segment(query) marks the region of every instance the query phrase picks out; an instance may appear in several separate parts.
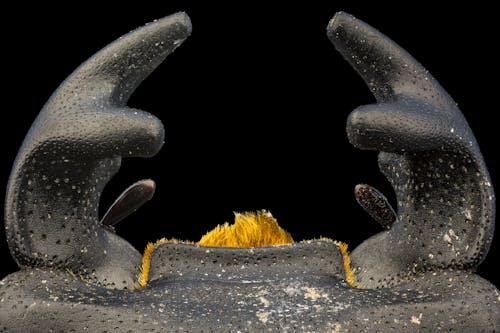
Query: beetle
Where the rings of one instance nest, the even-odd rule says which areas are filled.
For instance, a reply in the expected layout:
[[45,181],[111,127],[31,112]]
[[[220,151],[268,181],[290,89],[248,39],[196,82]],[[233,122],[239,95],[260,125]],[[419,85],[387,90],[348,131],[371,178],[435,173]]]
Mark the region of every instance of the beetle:
[[234,225],[217,228],[197,243],[163,240],[150,244],[143,255],[112,230],[112,226],[151,197],[156,186],[148,179],[128,187],[101,221],[98,217],[99,196],[109,179],[118,171],[123,157],[156,155],[165,140],[162,121],[146,112],[126,106],[134,88],[191,34],[191,22],[186,14],[178,13],[153,22],[126,35],[101,50],[72,73],[48,100],[25,138],[15,162],[7,188],[5,226],[9,248],[20,269],[0,282],[0,329],[5,332],[56,331],[220,331],[332,331],[336,332],[387,331],[493,331],[500,326],[500,293],[491,283],[472,273],[487,253],[492,240],[495,215],[494,194],[489,175],[473,133],[455,103],[442,87],[414,58],[378,30],[342,11],[328,23],[327,34],[334,46],[359,73],[376,98],[378,103],[357,108],[348,117],[347,136],[356,148],[379,151],[379,167],[395,189],[398,205],[393,210],[381,192],[365,184],[355,187],[358,203],[387,229],[363,242],[349,256],[343,243],[326,239],[294,242],[267,211],[238,215]]

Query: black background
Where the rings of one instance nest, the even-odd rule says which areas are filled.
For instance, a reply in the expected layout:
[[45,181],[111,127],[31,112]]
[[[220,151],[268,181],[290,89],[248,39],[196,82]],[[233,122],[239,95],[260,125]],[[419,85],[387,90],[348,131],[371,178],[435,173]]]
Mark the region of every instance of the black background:
[[[182,10],[190,15],[193,25],[193,35],[141,85],[128,104],[148,111],[161,118],[166,128],[166,145],[154,159],[124,159],[121,171],[108,185],[101,200],[103,212],[123,189],[140,178],[153,178],[157,183],[157,192],[153,200],[118,226],[117,231],[141,251],[147,242],[163,237],[197,240],[216,224],[233,220],[232,211],[268,209],[297,240],[323,236],[349,242],[351,249],[381,229],[357,206],[352,193],[356,183],[370,183],[392,197],[390,186],[378,171],[375,152],[359,152],[348,143],[345,133],[345,121],[350,111],[359,105],[375,102],[364,83],[335,50],[326,36],[326,25],[336,11],[345,10],[376,27],[405,48],[429,70],[455,99],[468,120],[481,147],[495,185],[499,188],[498,128],[496,119],[498,82],[489,80],[498,77],[497,57],[494,44],[498,43],[493,9],[454,3],[453,7],[439,8],[419,2],[401,2],[397,5],[369,7],[351,2],[330,1],[322,5],[309,2],[260,3],[236,1],[227,3],[168,1],[153,3],[142,1],[132,5],[118,4],[104,8],[87,3],[58,6],[45,3],[43,8],[35,8],[19,1],[9,10],[2,10],[2,101],[1,122],[2,156],[0,186],[4,189],[17,150],[36,115],[50,95],[67,75],[95,52],[121,35],[154,19]],[[490,253],[478,270],[482,276],[499,285],[499,274],[494,271],[500,252],[498,232]],[[17,269],[8,251],[2,229],[0,240],[2,260],[0,277]]]

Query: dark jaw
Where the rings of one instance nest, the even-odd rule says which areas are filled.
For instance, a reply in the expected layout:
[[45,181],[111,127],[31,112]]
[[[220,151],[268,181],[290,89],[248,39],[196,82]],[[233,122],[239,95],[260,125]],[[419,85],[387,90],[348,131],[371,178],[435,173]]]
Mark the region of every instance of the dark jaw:
[[[15,161],[9,181],[6,202],[5,224],[8,243],[14,258],[21,267],[37,266],[52,269],[68,269],[90,281],[112,288],[133,287],[137,268],[140,264],[140,254],[126,241],[106,229],[99,223],[98,212],[100,196],[109,179],[119,170],[122,157],[147,157],[156,154],[164,143],[164,127],[159,119],[144,111],[129,108],[126,104],[130,96],[139,84],[174,50],[190,35],[191,29],[189,18],[184,13],[178,13],[149,24],[132,32],[103,49],[74,71],[54,93],[41,111],[26,137]],[[119,275],[113,272],[119,268]]]
[[385,287],[405,280],[416,273],[438,269],[474,269],[486,256],[493,237],[495,213],[495,198],[489,175],[475,138],[465,119],[454,101],[422,65],[390,39],[372,27],[346,13],[337,13],[328,26],[328,36],[337,49],[358,72],[370,88],[377,100],[376,104],[360,106],[348,117],[347,132],[350,142],[358,148],[379,151],[379,167],[394,189],[398,204],[396,221],[388,230],[365,241],[353,253],[353,262],[359,282],[367,288]]

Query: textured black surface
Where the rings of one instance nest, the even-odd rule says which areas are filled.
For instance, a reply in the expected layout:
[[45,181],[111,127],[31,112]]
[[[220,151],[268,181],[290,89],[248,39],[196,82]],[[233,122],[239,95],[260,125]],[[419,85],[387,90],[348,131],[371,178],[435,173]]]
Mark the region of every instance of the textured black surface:
[[220,280],[236,283],[244,281],[246,276],[250,277],[247,283],[251,281],[265,281],[296,276],[309,275],[327,276],[333,279],[342,280],[345,276],[342,257],[341,253],[333,241],[307,241],[285,246],[255,248],[247,250],[236,251],[230,248],[217,248],[199,247],[181,244],[164,244],[153,252],[151,259],[150,281],[169,279],[173,277],[181,277],[191,280]]
[[[103,116],[102,120],[72,127],[64,123],[66,112],[71,115],[77,110],[84,114],[87,108],[54,108],[63,115],[54,119],[43,115],[50,113],[46,107],[30,132],[17,159],[9,189],[6,221],[12,253],[23,269],[6,277],[0,284],[0,330],[10,332],[51,331],[233,331],[316,331],[327,330],[340,332],[381,331],[495,331],[500,324],[499,293],[491,284],[470,272],[487,253],[493,225],[493,204],[484,193],[492,195],[491,187],[483,183],[488,177],[475,141],[458,109],[447,110],[452,103],[436,82],[419,88],[436,89],[437,100],[421,102],[419,98],[400,101],[392,95],[391,87],[410,95],[420,90],[411,81],[414,74],[402,77],[412,89],[395,83],[387,75],[391,68],[383,62],[377,65],[387,51],[392,50],[399,63],[414,65],[414,60],[376,31],[346,14],[339,14],[329,27],[329,34],[342,52],[361,56],[357,65],[363,65],[363,56],[377,55],[366,69],[380,102],[397,104],[385,109],[383,104],[369,110],[359,122],[358,113],[354,113],[348,126],[350,140],[360,147],[384,151],[386,169],[399,194],[399,219],[390,230],[361,245],[353,254],[364,289],[349,288],[341,278],[343,270],[338,249],[330,242],[308,242],[276,248],[242,249],[212,249],[181,245],[163,245],[153,255],[152,281],[144,290],[123,290],[119,281],[137,273],[134,250],[122,239],[103,230],[98,222],[96,212],[100,191],[110,176],[116,171],[116,164],[97,163],[104,169],[97,174],[92,172],[92,160],[107,160],[128,152],[108,139],[115,138],[135,154],[142,156],[154,154],[161,144],[161,135],[141,135],[126,123],[131,113],[122,112],[124,129],[114,132],[123,122],[105,121],[108,104],[99,102],[90,109],[89,116]],[[61,178],[69,169],[52,167],[63,154],[53,152],[54,128],[76,131],[62,137],[68,152],[84,148],[67,159],[82,164],[77,175],[93,182],[82,193],[65,191],[64,178],[45,179],[33,176],[45,172]],[[129,46],[143,42],[141,33],[173,24],[173,38],[165,28],[163,39],[170,42],[183,38],[190,30],[183,15],[161,20],[120,40],[117,45]],[[473,228],[463,235],[439,225],[439,217],[431,220],[409,196],[427,193],[428,206],[440,206],[441,198],[450,200],[445,223],[459,224],[469,223]],[[394,180],[399,172],[409,179],[421,179],[420,170],[434,161],[444,164],[431,170],[443,174],[443,180],[430,173],[435,191],[416,191],[405,188],[407,180]],[[84,82],[86,96],[95,102],[103,94],[123,108],[127,97],[111,98],[107,78],[99,86],[100,75],[95,82]],[[147,62],[151,48],[144,48],[143,52],[124,52],[131,56],[125,68],[141,74],[153,69]],[[483,204],[471,212],[475,219],[468,222],[459,218],[460,201],[452,201],[455,195],[463,195],[468,205]],[[455,188],[445,175],[452,162],[458,167],[470,167],[480,173],[467,179],[468,171],[452,175],[460,181]],[[99,59],[100,54],[115,57],[106,49],[86,64],[114,78],[107,66],[113,60]],[[426,249],[441,251],[437,261],[421,259],[423,249],[406,258],[418,240]],[[436,107],[444,112],[442,126],[456,125],[459,136],[455,138],[439,127],[433,113]],[[33,155],[34,142],[51,148],[35,163],[19,163]],[[66,234],[66,225],[70,226],[71,247],[60,248],[56,237]],[[38,215],[51,214],[49,219],[28,219],[29,211],[22,207],[32,208]],[[141,113],[139,127],[158,122]],[[418,153],[423,166],[403,163]],[[117,96],[131,92],[125,84],[117,84]],[[379,266],[386,267],[390,282],[385,275],[378,282]],[[388,245],[376,240],[393,235],[395,241]],[[27,179],[36,178],[34,190],[26,190]],[[65,217],[71,203],[77,209],[74,216]],[[415,227],[417,221],[426,224],[430,221],[431,225],[421,230]],[[410,264],[423,261],[415,270],[408,270]],[[353,27],[359,31],[345,36],[341,30],[350,31]],[[57,197],[70,198],[64,206]],[[389,245],[394,250],[390,256],[384,249]],[[436,240],[440,237],[446,242],[451,244],[444,246]],[[23,233],[31,230],[33,235],[27,239]],[[76,249],[86,249],[90,254],[81,254]],[[391,163],[403,164],[392,170]],[[429,123],[437,125],[434,129],[427,128]],[[344,42],[352,48],[341,49]],[[69,274],[65,268],[73,270],[76,275]],[[370,128],[385,132],[371,133]],[[453,263],[453,253],[460,260]],[[464,146],[464,139],[473,142]],[[142,72],[140,63],[148,69]]]
[[377,104],[362,106],[352,112],[347,122],[347,134],[351,143],[360,149],[379,150],[379,167],[395,189],[398,206],[398,220],[389,231],[377,235],[361,244],[353,253],[353,261],[359,281],[364,287],[383,287],[397,283],[423,271],[445,268],[473,269],[485,258],[493,237],[495,217],[495,199],[489,175],[475,139],[465,119],[453,100],[438,83],[416,60],[385,36],[366,24],[347,14],[340,13],[329,23],[328,32],[330,40],[363,78],[377,99]]
[[[238,280],[227,280],[224,271],[226,267],[232,268],[235,264],[227,257],[216,258],[209,253],[205,258],[209,270],[219,270],[219,276],[204,277],[204,265],[198,265],[198,276],[193,278],[194,271],[187,277],[174,274],[168,278],[154,281],[145,289],[136,291],[104,289],[62,272],[36,269],[14,273],[2,281],[2,297],[7,300],[0,304],[2,326],[6,332],[40,332],[42,328],[59,332],[109,332],[114,330],[122,332],[225,332],[286,331],[375,332],[437,332],[442,331],[465,332],[494,332],[499,323],[498,299],[499,293],[481,277],[463,272],[443,271],[438,274],[430,272],[389,289],[356,289],[348,287],[336,277],[301,265],[303,273],[287,274],[286,270],[272,272],[267,266],[272,259],[260,260],[258,265],[239,270]],[[257,249],[253,252],[244,249],[239,251],[254,257],[269,251]],[[309,256],[314,258],[314,245],[310,244]],[[289,254],[294,256],[294,248],[289,248]],[[269,273],[261,276],[261,268]],[[217,263],[210,263],[217,258]]]
[[177,14],[150,24],[131,33],[114,42],[83,64],[59,87],[46,104],[27,135],[14,164],[7,191],[5,223],[7,239],[12,255],[21,267],[49,267],[69,270],[97,283],[120,288],[133,286],[141,255],[129,243],[99,225],[98,206],[100,195],[107,182],[119,169],[122,156],[128,157],[137,156],[146,157],[155,154],[162,146],[164,139],[164,129],[160,120],[148,113],[126,107],[126,103],[134,90],[151,71],[190,34],[191,28],[187,15]]

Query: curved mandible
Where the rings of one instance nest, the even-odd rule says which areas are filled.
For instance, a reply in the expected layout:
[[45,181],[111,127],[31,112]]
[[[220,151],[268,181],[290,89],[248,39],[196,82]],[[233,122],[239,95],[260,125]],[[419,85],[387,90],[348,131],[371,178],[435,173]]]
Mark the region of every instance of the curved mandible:
[[104,48],[79,67],[61,85],[50,98],[36,119],[25,139],[16,159],[8,184],[5,215],[6,232],[11,253],[20,266],[32,266],[68,269],[89,281],[116,288],[133,287],[141,256],[129,243],[100,226],[98,216],[98,206],[100,194],[107,182],[119,169],[121,157],[150,156],[158,152],[164,142],[164,129],[160,120],[146,112],[125,107],[129,97],[140,83],[178,46],[188,37],[191,31],[191,25],[187,14],[178,13],[156,21],[129,33]]
[[336,48],[359,73],[377,99],[377,103],[359,107],[350,114],[347,124],[347,132],[350,142],[359,149],[379,150],[379,166],[394,188],[398,203],[397,219],[390,229],[367,240],[353,251],[352,258],[359,282],[364,287],[382,287],[401,282],[410,276],[429,269],[451,268],[460,269],[473,269],[486,257],[493,236],[495,212],[493,188],[479,148],[471,130],[456,104],[434,78],[409,54],[387,37],[372,27],[348,14],[340,12],[329,23],[327,30],[328,36]]

